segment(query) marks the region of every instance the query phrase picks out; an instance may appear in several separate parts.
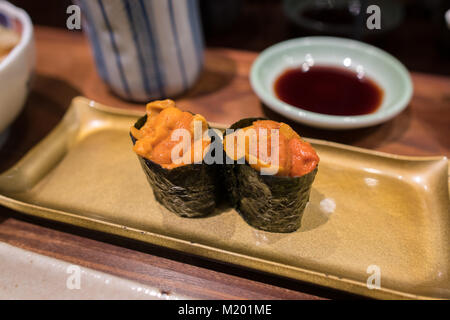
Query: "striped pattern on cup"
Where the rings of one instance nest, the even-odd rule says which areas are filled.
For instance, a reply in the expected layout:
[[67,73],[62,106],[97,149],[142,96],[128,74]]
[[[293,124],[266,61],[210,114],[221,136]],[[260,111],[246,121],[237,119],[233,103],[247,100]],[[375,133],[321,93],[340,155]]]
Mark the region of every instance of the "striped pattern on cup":
[[193,85],[202,69],[203,61],[203,39],[197,0],[79,0],[75,2],[81,7],[83,19],[83,26],[86,30],[90,41],[98,72],[101,77],[116,94],[128,100],[137,101],[147,101],[153,99],[172,97],[185,91]]

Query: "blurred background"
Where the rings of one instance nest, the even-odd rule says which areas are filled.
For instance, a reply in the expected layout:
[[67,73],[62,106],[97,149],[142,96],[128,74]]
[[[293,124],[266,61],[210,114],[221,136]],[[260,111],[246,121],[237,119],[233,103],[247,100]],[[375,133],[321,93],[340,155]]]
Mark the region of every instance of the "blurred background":
[[[450,9],[450,0],[275,0],[200,0],[201,12],[206,46],[223,47],[256,51],[260,51],[273,44],[291,38],[312,35],[329,35],[353,38],[376,45],[394,55],[412,71],[425,72],[450,76],[450,31],[445,19],[445,12]],[[66,28],[66,7],[73,3],[69,0],[48,0],[44,1],[10,0],[14,4],[23,8],[29,13],[34,23],[38,25]],[[361,28],[361,23],[365,23],[368,14],[359,10],[371,4],[378,4],[381,9],[381,31]]]

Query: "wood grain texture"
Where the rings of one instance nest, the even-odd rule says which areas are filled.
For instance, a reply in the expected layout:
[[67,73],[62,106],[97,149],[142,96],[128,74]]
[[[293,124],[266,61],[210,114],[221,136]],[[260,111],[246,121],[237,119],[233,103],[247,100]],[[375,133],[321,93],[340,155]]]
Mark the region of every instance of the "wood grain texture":
[[[211,270],[205,266],[195,266],[195,258],[172,252],[168,254],[160,252],[161,249],[124,239],[111,239],[101,237],[97,240],[92,239],[92,231],[87,234],[80,230],[59,224],[47,223],[36,225],[37,219],[31,219],[32,223],[20,219],[9,217],[7,212],[2,212],[1,217],[8,217],[0,224],[0,240],[19,247],[59,259],[84,267],[90,268],[136,281],[159,288],[162,294],[169,295],[173,293],[181,294],[190,297],[204,299],[317,299],[316,296],[242,277],[228,274],[225,265],[221,271]],[[111,240],[116,244],[106,243]],[[60,228],[65,231],[54,230]]]
[[[0,240],[33,251],[158,287],[167,294],[174,292],[199,298],[220,299],[295,299],[348,298],[350,295],[278,277],[194,257],[162,248],[26,216],[0,207]],[[391,121],[375,127],[349,131],[330,131],[315,129],[293,123],[272,112],[261,103],[251,90],[247,74],[257,53],[216,48],[207,50],[206,55],[205,70],[196,85],[190,91],[176,99],[182,109],[201,113],[211,121],[230,124],[241,118],[253,116],[264,116],[292,124],[303,136],[324,139],[392,153],[410,155],[450,155],[450,78],[421,74],[413,74],[414,90],[413,100],[403,113]],[[97,75],[87,40],[79,33],[36,26],[37,68],[31,94],[21,115],[10,128],[7,142],[0,150],[0,171],[9,168],[58,123],[73,97],[82,95],[108,105],[124,108],[143,109],[142,105],[123,101],[110,92]]]

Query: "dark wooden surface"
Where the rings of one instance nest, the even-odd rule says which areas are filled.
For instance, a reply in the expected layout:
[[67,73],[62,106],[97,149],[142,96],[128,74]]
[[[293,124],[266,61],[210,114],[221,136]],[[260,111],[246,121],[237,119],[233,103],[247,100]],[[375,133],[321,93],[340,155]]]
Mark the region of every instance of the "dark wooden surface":
[[[31,217],[0,207],[0,240],[29,250],[158,287],[166,294],[177,293],[199,298],[222,299],[298,299],[343,298],[354,297],[348,294],[278,277],[219,263],[154,246]],[[0,172],[10,167],[55,126],[63,115],[73,97],[83,95],[109,105],[124,108],[142,108],[142,106],[122,101],[109,92],[96,73],[87,42],[80,33],[41,27],[36,27],[37,69],[32,91],[23,112],[9,130],[9,137],[5,145],[0,148]],[[403,113],[391,121],[372,128],[349,131],[326,131],[293,124],[303,136],[326,139],[377,150],[406,155],[450,155],[450,78],[413,73],[414,89],[413,101]],[[201,113],[211,121],[226,123],[231,123],[243,117],[264,115],[279,120],[287,121],[263,106],[252,92],[248,80],[248,72],[257,53],[216,48],[206,52],[206,68],[198,83],[191,91],[176,100],[182,108]]]

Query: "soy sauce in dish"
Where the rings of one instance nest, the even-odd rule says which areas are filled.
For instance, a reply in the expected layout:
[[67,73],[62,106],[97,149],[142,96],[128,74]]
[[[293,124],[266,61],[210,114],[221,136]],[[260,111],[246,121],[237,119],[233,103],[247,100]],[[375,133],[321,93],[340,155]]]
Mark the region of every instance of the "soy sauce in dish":
[[374,81],[367,77],[358,78],[357,73],[343,68],[331,66],[314,66],[305,71],[301,68],[288,69],[277,78],[274,85],[274,89],[276,94],[279,99],[293,106],[309,111],[323,114],[344,116],[361,115],[372,113],[377,110],[381,104],[383,97],[383,91]]

